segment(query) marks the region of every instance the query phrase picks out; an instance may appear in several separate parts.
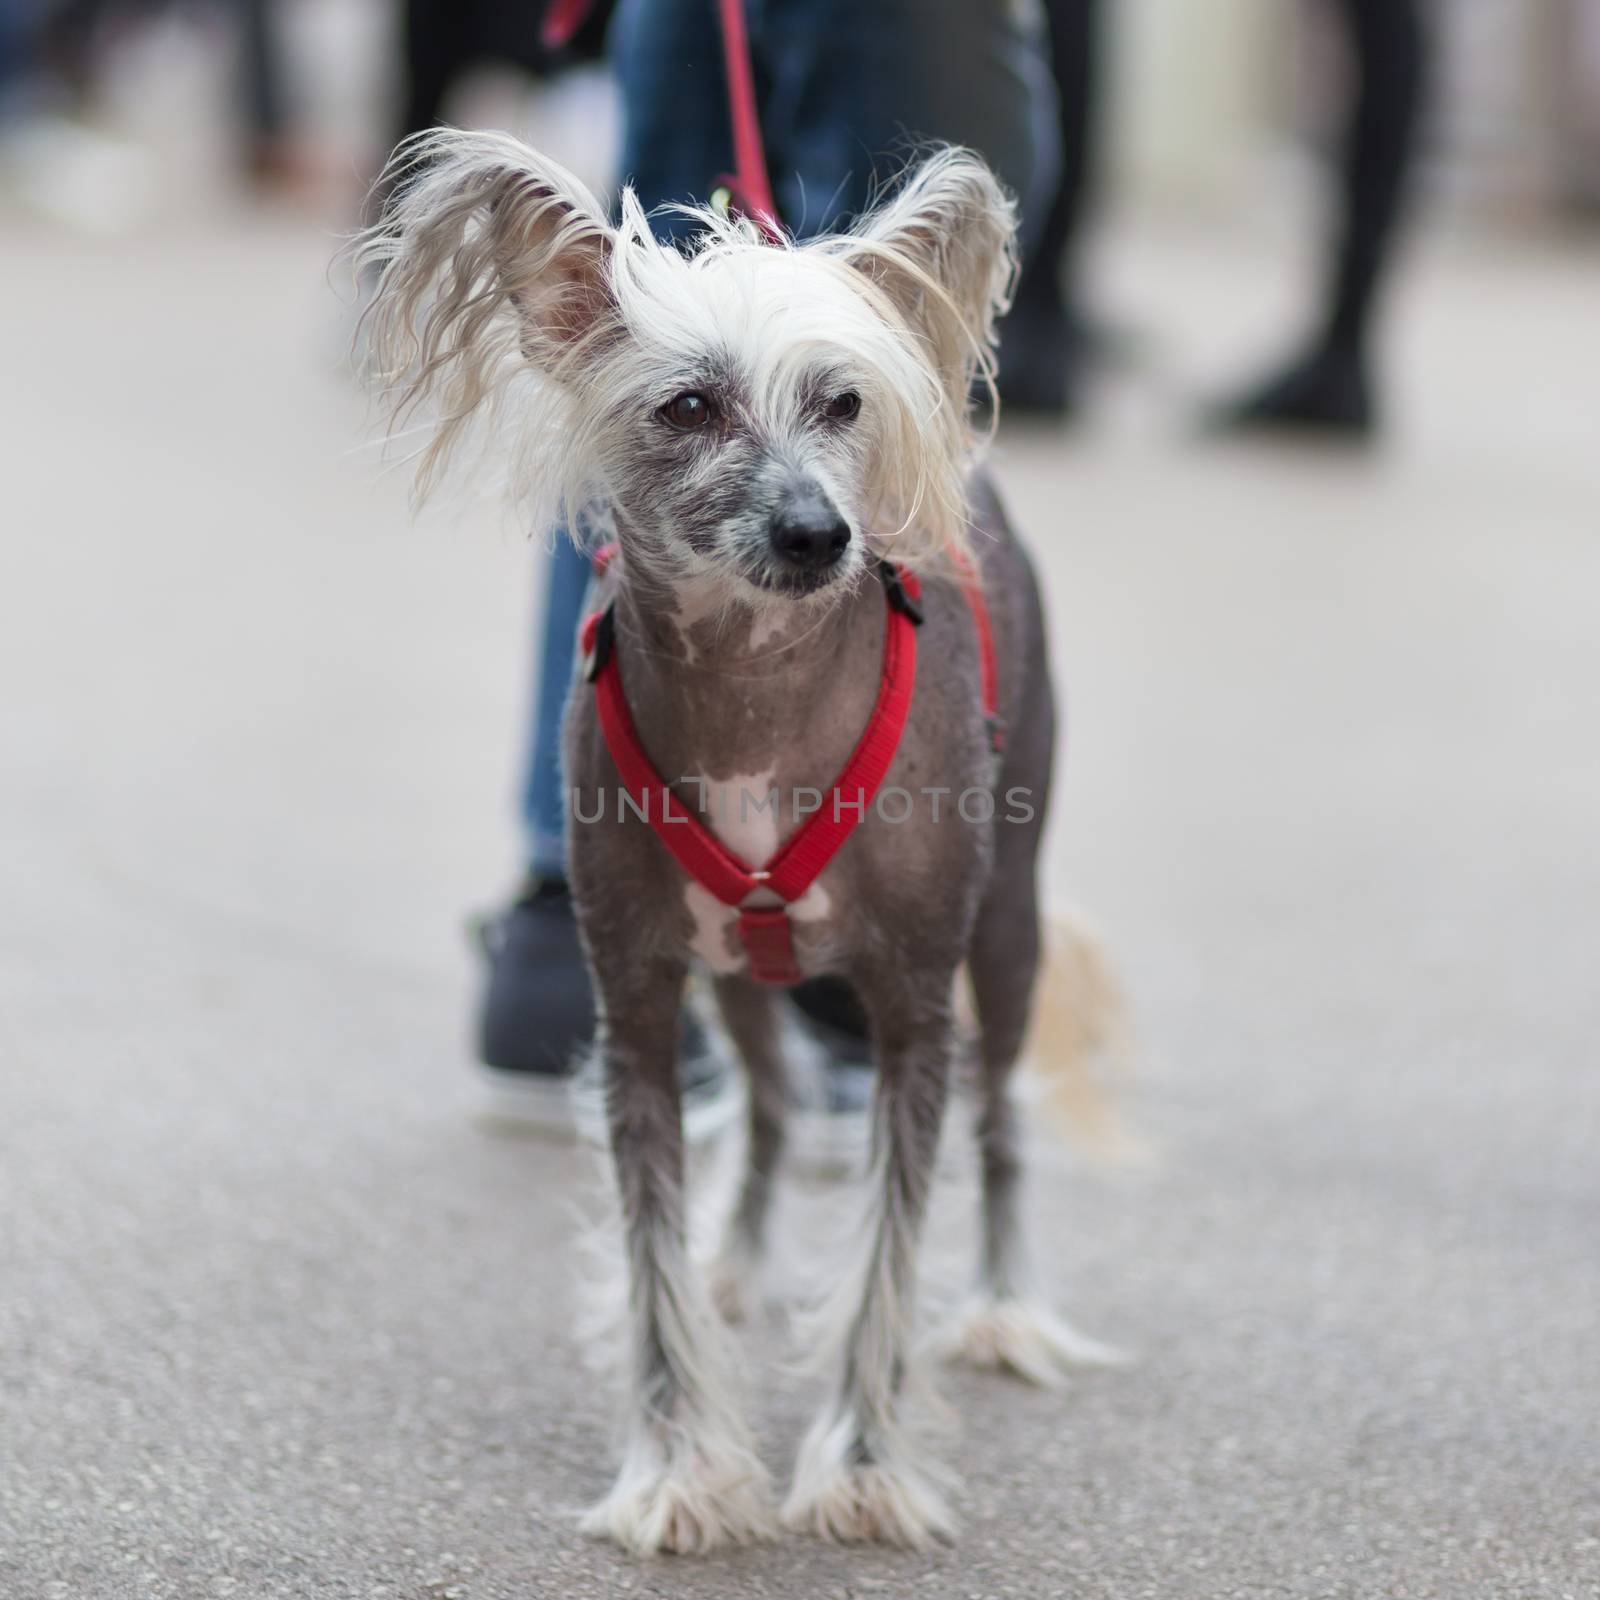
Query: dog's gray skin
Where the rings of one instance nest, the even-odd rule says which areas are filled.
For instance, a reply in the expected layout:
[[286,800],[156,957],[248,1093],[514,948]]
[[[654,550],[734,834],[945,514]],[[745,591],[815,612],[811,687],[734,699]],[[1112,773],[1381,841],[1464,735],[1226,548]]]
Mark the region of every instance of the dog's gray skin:
[[[1051,775],[1055,717],[1043,615],[1031,567],[990,485],[978,481],[973,497],[975,541],[994,638],[1005,747],[996,779],[980,692],[979,648],[971,608],[950,571],[926,575],[913,704],[887,783],[916,796],[909,821],[892,823],[871,808],[821,876],[831,910],[822,922],[794,922],[796,956],[804,973],[848,976],[869,1013],[879,1081],[874,1127],[881,1194],[855,1330],[884,1330],[846,1353],[826,1421],[847,1426],[846,1462],[862,1469],[899,1445],[894,1411],[905,1365],[918,1231],[932,1173],[952,1058],[952,995],[963,962],[969,969],[981,1032],[978,1082],[983,1221],[980,1291],[986,1302],[1015,1303],[1023,1288],[1015,1202],[1020,1160],[1007,1085],[1026,1031],[1041,946],[1035,870]],[[699,1407],[695,1372],[657,1326],[677,1285],[658,1258],[664,1238],[681,1250],[683,1162],[673,1047],[695,928],[684,906],[684,873],[648,825],[615,803],[621,782],[600,730],[593,689],[579,679],[569,704],[564,758],[577,814],[604,820],[570,829],[570,872],[600,1004],[613,1142],[638,1297],[637,1387],[662,1419]],[[793,828],[792,795],[802,787],[829,791],[867,721],[877,692],[887,609],[881,586],[868,573],[790,649],[750,660],[741,626],[704,622],[685,637],[627,582],[626,559],[602,588],[616,597],[616,651],[632,714],[658,772],[720,782],[735,774],[770,773]],[[733,974],[716,979],[717,1002],[751,1079],[748,1165],[723,1258],[745,1271],[761,1256],[773,1176],[782,1149],[784,1098],[775,991]],[[918,1539],[919,1529],[890,1510],[846,1503],[821,1517],[822,1532]],[[994,786],[997,820],[973,825],[958,815],[955,797]],[[706,785],[679,781],[674,791],[689,810],[701,810]],[[1015,788],[1027,797],[1012,821],[1003,797]],[[939,821],[925,790],[943,790]]]
[[[953,1346],[958,1354],[1047,1382],[1064,1363],[1103,1355],[1027,1298],[1017,1220],[1018,1144],[1005,1089],[1025,1033],[1041,950],[1035,874],[1055,733],[1044,624],[1031,570],[987,481],[971,472],[965,408],[1009,285],[1014,210],[982,163],[965,151],[938,152],[849,234],[775,250],[751,228],[703,211],[704,242],[690,259],[662,247],[626,191],[616,228],[571,176],[512,139],[438,130],[405,151],[390,211],[360,248],[381,270],[371,311],[371,347],[403,414],[414,401],[438,404],[419,477],[423,489],[478,415],[518,415],[524,477],[570,510],[604,500],[621,547],[594,600],[615,599],[615,648],[634,722],[656,767],[697,810],[719,785],[775,788],[783,803],[760,850],[732,838],[757,867],[797,823],[795,791],[829,792],[866,724],[879,688],[887,608],[870,559],[885,552],[919,567],[924,587],[914,700],[886,785],[915,797],[908,821],[867,814],[790,915],[801,970],[848,975],[868,1011],[877,1066],[873,1211],[841,1309],[841,1350],[832,1394],[802,1449],[784,1520],[831,1537],[920,1544],[949,1529],[948,1511],[899,1420],[912,1329],[917,1245],[951,1073],[954,987],[965,965],[978,1009],[983,1241],[977,1294]],[[728,1384],[726,1334],[704,1277],[689,1264],[674,1048],[686,977],[696,956],[706,963],[752,1085],[748,1170],[713,1279],[723,1305],[735,1303],[760,1258],[784,1128],[778,996],[747,978],[731,914],[688,878],[647,823],[617,804],[621,781],[599,729],[593,691],[580,680],[571,699],[564,758],[573,801],[569,871],[596,990],[612,1144],[629,1264],[630,1418],[622,1472],[586,1525],[637,1551],[702,1550],[763,1535],[772,1527],[768,1483]],[[986,733],[977,632],[948,551],[965,542],[976,553],[993,627],[1006,744],[997,774]],[[997,820],[968,822],[957,799],[994,786]]]

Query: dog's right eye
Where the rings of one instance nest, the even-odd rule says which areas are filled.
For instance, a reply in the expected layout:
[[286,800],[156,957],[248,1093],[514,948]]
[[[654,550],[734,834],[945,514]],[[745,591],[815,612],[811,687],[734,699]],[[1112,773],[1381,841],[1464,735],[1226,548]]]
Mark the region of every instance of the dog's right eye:
[[660,413],[669,424],[682,431],[691,431],[702,427],[711,420],[715,410],[705,395],[693,391],[680,394],[663,406]]

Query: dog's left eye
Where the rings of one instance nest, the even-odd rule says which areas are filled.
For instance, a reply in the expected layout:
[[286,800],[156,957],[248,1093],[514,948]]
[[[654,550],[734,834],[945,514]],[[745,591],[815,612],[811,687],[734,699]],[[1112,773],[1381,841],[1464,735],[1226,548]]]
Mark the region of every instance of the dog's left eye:
[[861,403],[859,395],[853,391],[845,391],[828,400],[823,407],[823,415],[830,421],[848,421],[853,419],[859,414]]
[[680,394],[663,406],[660,413],[667,422],[680,430],[691,431],[702,427],[711,420],[715,411],[708,398],[700,393],[691,391]]

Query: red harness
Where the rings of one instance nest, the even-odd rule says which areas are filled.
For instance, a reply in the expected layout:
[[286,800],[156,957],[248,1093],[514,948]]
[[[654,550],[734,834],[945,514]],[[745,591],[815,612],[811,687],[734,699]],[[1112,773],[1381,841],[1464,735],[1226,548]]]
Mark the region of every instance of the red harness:
[[[865,815],[893,762],[911,706],[914,690],[921,590],[917,577],[881,561],[876,568],[885,592],[887,612],[882,671],[876,702],[865,728],[825,804],[806,818],[772,857],[758,869],[748,865],[723,844],[699,817],[682,806],[645,751],[628,708],[616,647],[614,602],[585,619],[580,636],[587,679],[595,685],[602,734],[632,804],[689,876],[722,903],[739,911],[738,932],[756,982],[787,986],[803,979],[795,957],[788,907],[803,896]],[[982,695],[992,751],[999,752],[1002,743],[993,638],[980,578],[968,562],[960,560],[961,582],[973,617],[980,650]],[[602,571],[613,553],[607,549],[596,562]]]

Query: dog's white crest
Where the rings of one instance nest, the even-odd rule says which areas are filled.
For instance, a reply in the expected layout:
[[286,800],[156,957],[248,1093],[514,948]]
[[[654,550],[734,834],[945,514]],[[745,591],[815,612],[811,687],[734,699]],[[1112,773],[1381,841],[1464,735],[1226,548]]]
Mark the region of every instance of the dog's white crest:
[[[370,365],[389,398],[396,427],[419,425],[416,491],[423,498],[478,437],[509,465],[512,493],[533,526],[577,525],[586,506],[608,504],[635,571],[663,582],[721,583],[736,598],[760,599],[768,498],[796,480],[822,483],[857,538],[838,575],[849,576],[871,552],[912,564],[967,538],[966,476],[974,445],[967,412],[974,381],[989,381],[994,322],[1010,291],[1014,209],[984,164],[966,151],[942,149],[850,233],[803,243],[767,244],[753,225],[703,208],[683,213],[696,238],[687,253],[658,242],[638,201],[625,189],[616,227],[573,176],[510,136],[441,129],[407,142],[386,179],[392,195],[385,217],[356,242],[355,261],[377,279],[365,320]],[[662,408],[684,391],[712,396],[719,424],[691,440],[662,421]]]

